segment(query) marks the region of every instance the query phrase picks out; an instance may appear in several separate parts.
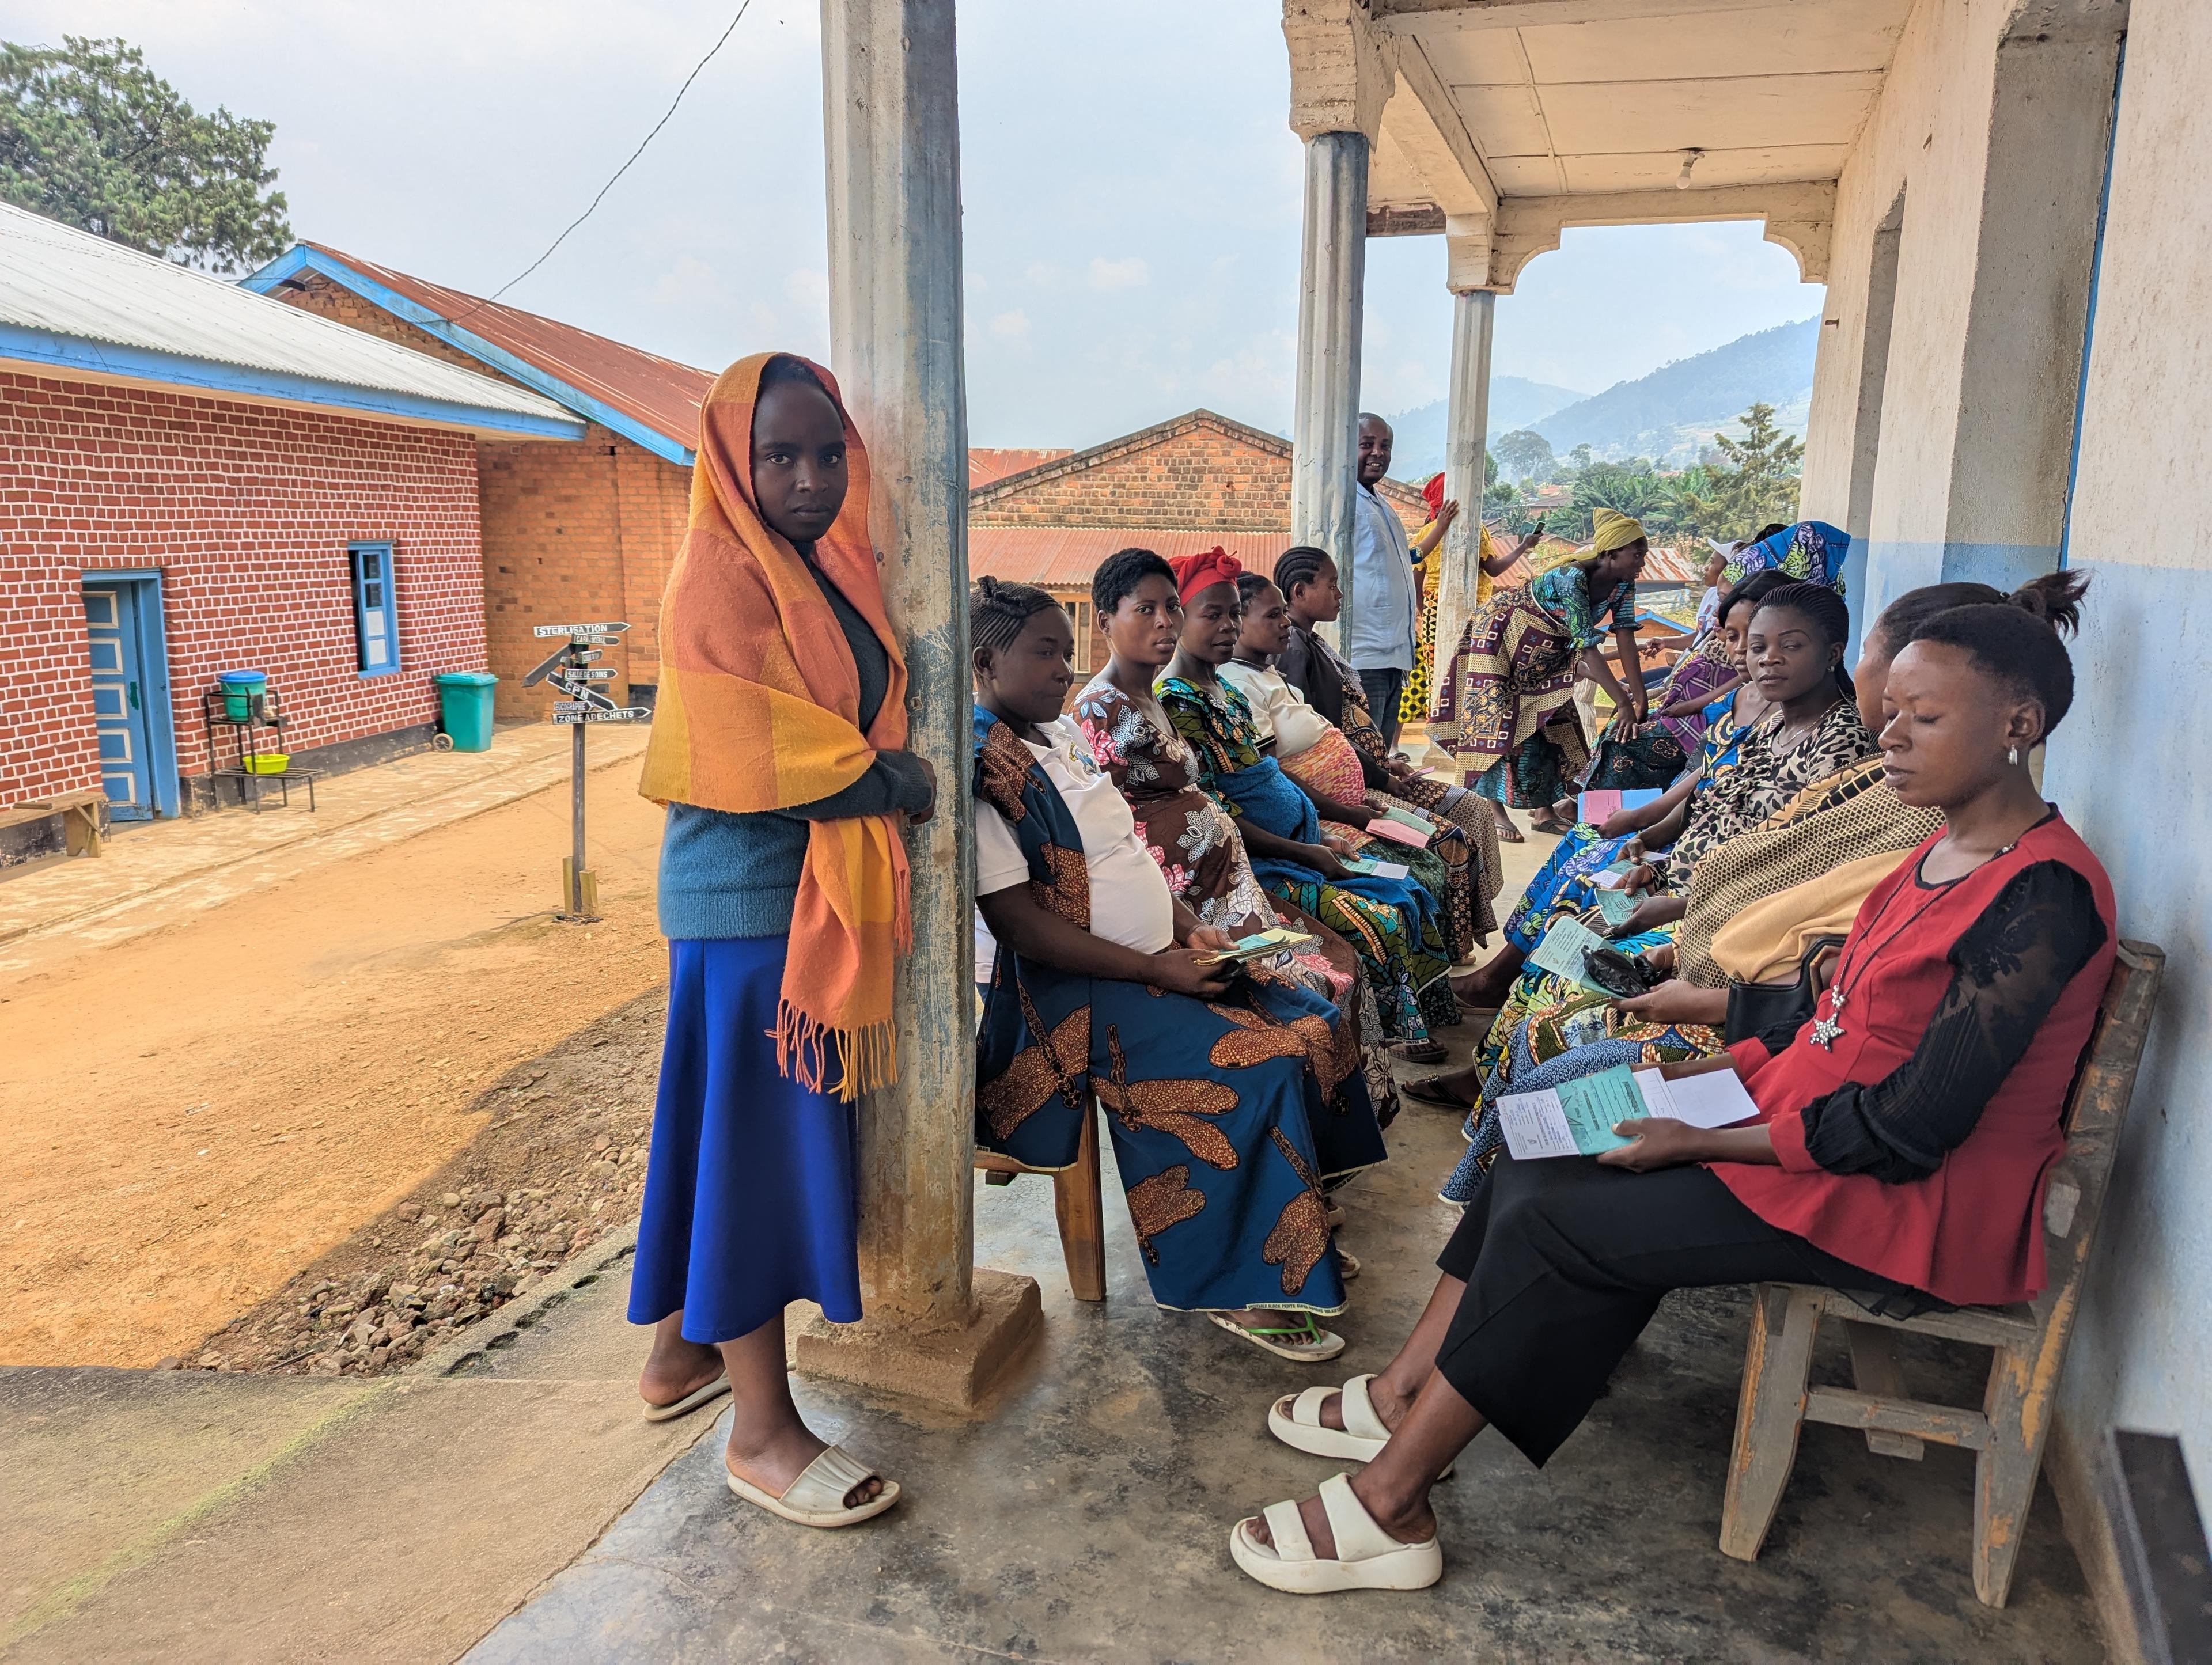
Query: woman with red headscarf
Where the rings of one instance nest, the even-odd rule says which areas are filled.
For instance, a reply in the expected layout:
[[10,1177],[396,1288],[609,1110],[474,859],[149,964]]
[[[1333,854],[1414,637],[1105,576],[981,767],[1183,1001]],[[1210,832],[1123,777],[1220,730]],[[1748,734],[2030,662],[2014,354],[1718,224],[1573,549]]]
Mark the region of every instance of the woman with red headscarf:
[[[1178,651],[1155,687],[1160,706],[1199,760],[1199,783],[1236,819],[1255,872],[1267,890],[1321,920],[1358,951],[1381,1005],[1383,1023],[1410,1061],[1443,1058],[1427,1031],[1460,1020],[1448,975],[1451,957],[1443,933],[1443,911],[1428,890],[1411,878],[1389,878],[1346,865],[1361,859],[1361,850],[1345,840],[1324,836],[1316,804],[1260,747],[1251,711],[1242,695],[1219,678],[1218,667],[1234,656],[1242,629],[1237,581],[1242,564],[1219,549],[1171,561],[1184,617]],[[1375,842],[1385,854],[1405,847]]]

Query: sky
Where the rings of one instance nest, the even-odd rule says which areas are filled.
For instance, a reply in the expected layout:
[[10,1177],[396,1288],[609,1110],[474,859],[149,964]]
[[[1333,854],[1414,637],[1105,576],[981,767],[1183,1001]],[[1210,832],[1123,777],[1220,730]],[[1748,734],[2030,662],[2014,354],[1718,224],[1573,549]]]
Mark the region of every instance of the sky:
[[[1111,6],[959,0],[969,433],[975,445],[1085,447],[1203,405],[1274,432],[1288,430],[1292,391],[1302,161],[1286,123],[1288,73],[1277,0],[1118,0]],[[295,234],[481,295],[527,267],[626,158],[736,11],[735,0],[392,0],[314,7],[289,0],[0,0],[0,39],[30,45],[71,33],[125,36],[191,102],[276,122],[272,153]],[[828,354],[818,0],[751,0],[732,35],[653,144],[589,220],[507,301],[709,369],[766,347]],[[1568,231],[1560,251],[1536,258],[1498,307],[1493,370],[1589,392],[1819,308],[1822,294],[1753,223]],[[1362,404],[1392,413],[1444,397],[1450,326],[1441,237],[1370,242]]]

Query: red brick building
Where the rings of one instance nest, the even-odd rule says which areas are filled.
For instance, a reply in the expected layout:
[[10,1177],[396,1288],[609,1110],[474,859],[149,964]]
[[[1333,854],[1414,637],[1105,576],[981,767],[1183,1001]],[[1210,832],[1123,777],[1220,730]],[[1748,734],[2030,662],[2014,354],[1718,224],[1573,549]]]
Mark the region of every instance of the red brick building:
[[[1077,621],[1077,668],[1085,674],[1105,662],[1105,646],[1091,614],[1089,584],[1098,564],[1117,549],[1139,545],[1170,557],[1222,546],[1249,566],[1266,570],[1290,544],[1291,445],[1288,441],[1201,409],[1088,449],[1062,453],[971,453],[969,563],[971,574],[1037,585],[1063,600]],[[1412,530],[1426,521],[1426,505],[1416,489],[1386,480],[1381,492]],[[1012,472],[996,472],[978,457],[1042,458]]]
[[289,720],[283,743],[298,764],[330,770],[428,739],[435,719],[434,675],[485,664],[476,446],[485,436],[556,452],[575,450],[585,427],[556,404],[307,316],[220,281],[0,205],[0,611],[9,671],[0,690],[0,858],[45,847],[59,830],[18,811],[63,795],[101,788],[119,819],[177,813],[213,799],[202,696],[227,669],[265,671]]
[[667,570],[684,533],[699,410],[715,375],[528,312],[489,301],[318,244],[301,244],[244,281],[252,289],[512,387],[530,388],[588,423],[580,445],[550,447],[482,435],[476,443],[489,667],[500,677],[499,715],[543,716],[555,696],[549,689],[523,690],[520,678],[544,657],[545,643],[531,635],[534,625],[623,618],[633,626],[622,648],[607,650],[613,696],[649,702],[657,673],[659,604]]

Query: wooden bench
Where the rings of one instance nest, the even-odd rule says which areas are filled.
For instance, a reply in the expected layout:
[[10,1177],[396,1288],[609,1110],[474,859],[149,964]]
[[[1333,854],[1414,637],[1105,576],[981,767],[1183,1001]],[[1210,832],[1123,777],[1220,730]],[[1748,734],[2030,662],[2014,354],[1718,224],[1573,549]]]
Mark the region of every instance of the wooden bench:
[[[2032,1302],[2001,1308],[1968,1308],[1899,1320],[1871,1316],[1847,1295],[1818,1286],[1770,1283],[1757,1287],[1719,1538],[1723,1552],[1743,1561],[1756,1559],[1794,1465],[1802,1425],[1808,1421],[1863,1430],[1871,1451],[1917,1461],[1929,1442],[1963,1447],[1977,1453],[1972,1565],[1977,1597],[1990,1607],[2004,1606],[2034,1489],[2056,1395],[2115,1155],[2161,980],[2165,955],[2154,945],[2123,940],[2082,1067],[2065,1107],[2066,1149],[2050,1176],[2044,1213],[2048,1286]],[[1982,1408],[1955,1407],[1913,1398],[1895,1346],[1899,1330],[1988,1346],[1993,1355]],[[1853,1389],[1808,1385],[1817,1324],[1825,1315],[1844,1322],[1854,1369]]]
[[107,800],[104,788],[89,788],[65,793],[40,800],[28,801],[0,814],[0,829],[62,816],[67,854],[100,855],[104,842],[102,809]]
[[1032,1169],[1002,1155],[979,1150],[975,1156],[975,1169],[986,1174],[988,1184],[1006,1185],[1022,1174],[1047,1173],[1054,1182],[1057,1222],[1072,1293],[1079,1301],[1103,1302],[1107,1298],[1098,1116],[1095,1103],[1087,1103],[1076,1160],[1068,1169],[1055,1170]]

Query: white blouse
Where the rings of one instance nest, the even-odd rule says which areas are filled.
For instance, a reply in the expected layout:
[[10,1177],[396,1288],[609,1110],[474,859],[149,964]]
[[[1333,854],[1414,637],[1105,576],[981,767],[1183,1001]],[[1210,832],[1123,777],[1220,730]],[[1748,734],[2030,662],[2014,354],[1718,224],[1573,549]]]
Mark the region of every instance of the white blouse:
[[1298,756],[1319,742],[1331,725],[1308,703],[1303,692],[1289,684],[1279,671],[1272,667],[1261,669],[1233,659],[1218,668],[1218,674],[1242,694],[1252,710],[1255,728],[1261,741],[1273,738],[1278,761]]
[[[1081,836],[1089,878],[1092,934],[1145,953],[1157,952],[1174,945],[1173,901],[1164,876],[1135,829],[1133,815],[1111,778],[1097,763],[1078,725],[1063,716],[1041,726],[1050,744],[1024,743],[1066,804]],[[977,896],[985,896],[1029,882],[1029,868],[1011,825],[995,808],[978,801],[975,828]],[[977,981],[988,980],[996,949],[978,911],[975,921]]]

